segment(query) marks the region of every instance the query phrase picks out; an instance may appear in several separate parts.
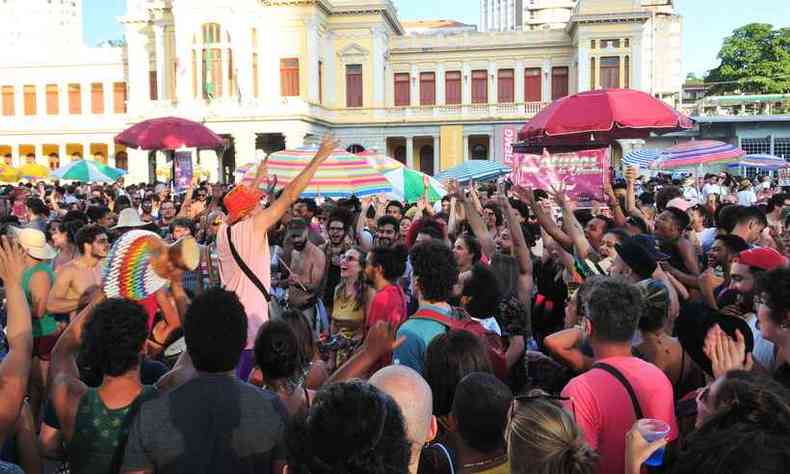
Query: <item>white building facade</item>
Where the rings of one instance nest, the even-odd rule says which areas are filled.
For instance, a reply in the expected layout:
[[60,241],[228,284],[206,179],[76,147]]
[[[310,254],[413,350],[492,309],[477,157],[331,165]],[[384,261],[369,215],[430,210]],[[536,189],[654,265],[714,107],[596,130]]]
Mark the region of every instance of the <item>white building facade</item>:
[[[123,47],[91,48],[50,39],[48,54],[31,49],[0,50],[0,153],[10,165],[33,159],[52,166],[81,157],[90,157],[129,169],[129,183],[154,179],[165,158],[113,145],[113,137],[127,126],[153,117],[178,116],[202,122],[227,140],[224,150],[195,152],[196,163],[210,173],[210,180],[229,180],[236,166],[285,147],[294,148],[318,141],[323,133],[332,132],[348,147],[379,150],[425,172],[434,173],[468,159],[495,159],[501,155],[503,130],[518,127],[554,99],[596,87],[627,87],[644,90],[670,101],[679,100],[682,81],[680,62],[681,19],[670,9],[660,12],[643,7],[641,0],[578,0],[566,27],[479,34],[456,22],[423,22],[409,35],[389,0],[128,0],[126,15],[119,19],[126,42]],[[20,21],[36,21],[22,14]]]

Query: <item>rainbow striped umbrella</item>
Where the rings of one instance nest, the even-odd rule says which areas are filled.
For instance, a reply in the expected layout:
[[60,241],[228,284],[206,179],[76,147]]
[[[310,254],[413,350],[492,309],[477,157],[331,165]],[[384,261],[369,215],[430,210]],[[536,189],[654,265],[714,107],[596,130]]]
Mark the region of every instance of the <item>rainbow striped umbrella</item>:
[[[322,164],[302,194],[302,197],[312,197],[347,198],[352,196],[363,197],[392,193],[392,187],[383,174],[370,164],[366,158],[355,155],[339,148]],[[275,153],[269,156],[268,163],[268,173],[270,177],[277,176],[277,188],[281,188],[289,184],[309,163],[318,151],[318,147],[306,147],[295,150],[288,150]]]
[[368,150],[355,155],[365,157],[371,165],[381,173],[386,173],[403,168],[405,165],[398,161],[383,154],[381,154],[374,150]]
[[753,155],[748,155],[734,163],[728,165],[728,168],[739,168],[743,167],[750,168],[757,168],[770,171],[774,171],[780,169],[790,167],[790,164],[784,158],[776,156],[764,154],[755,154]]
[[693,141],[673,146],[663,151],[659,159],[650,168],[662,170],[719,165],[724,165],[735,162],[746,154],[737,146],[717,141],[705,140]]

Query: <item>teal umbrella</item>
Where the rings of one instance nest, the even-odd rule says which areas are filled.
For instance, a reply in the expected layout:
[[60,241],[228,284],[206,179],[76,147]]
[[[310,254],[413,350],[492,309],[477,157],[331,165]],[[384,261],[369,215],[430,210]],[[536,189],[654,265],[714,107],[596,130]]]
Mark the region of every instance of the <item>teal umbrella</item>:
[[113,183],[127,172],[92,160],[78,160],[69,163],[52,172],[51,177],[63,180],[86,182],[100,182]]

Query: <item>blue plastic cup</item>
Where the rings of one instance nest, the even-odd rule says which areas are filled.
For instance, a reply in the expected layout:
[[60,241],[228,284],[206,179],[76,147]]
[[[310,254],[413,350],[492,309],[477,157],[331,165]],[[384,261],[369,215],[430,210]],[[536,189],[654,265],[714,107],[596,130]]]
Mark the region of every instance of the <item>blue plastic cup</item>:
[[[655,419],[640,419],[637,423],[637,429],[642,436],[648,443],[652,443],[656,441],[667,437],[671,430],[670,425],[663,421]],[[665,448],[660,448],[651,454],[644,464],[648,466],[655,467],[663,465]]]

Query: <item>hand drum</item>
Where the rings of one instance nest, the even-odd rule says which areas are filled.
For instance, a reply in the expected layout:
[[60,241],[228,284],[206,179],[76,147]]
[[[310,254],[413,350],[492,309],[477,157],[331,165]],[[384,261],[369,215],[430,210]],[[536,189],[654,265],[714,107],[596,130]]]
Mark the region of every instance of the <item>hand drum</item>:
[[116,241],[110,251],[103,268],[103,290],[108,298],[122,298],[141,301],[167,285],[175,270],[193,271],[199,266],[200,254],[198,244],[193,237],[186,237],[170,245],[153,232],[137,230],[126,233]]

